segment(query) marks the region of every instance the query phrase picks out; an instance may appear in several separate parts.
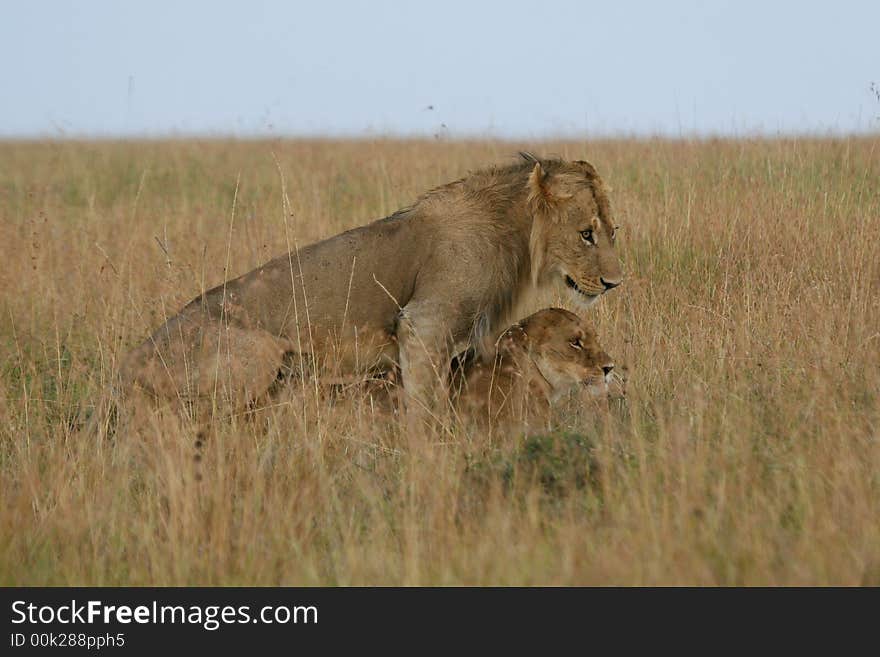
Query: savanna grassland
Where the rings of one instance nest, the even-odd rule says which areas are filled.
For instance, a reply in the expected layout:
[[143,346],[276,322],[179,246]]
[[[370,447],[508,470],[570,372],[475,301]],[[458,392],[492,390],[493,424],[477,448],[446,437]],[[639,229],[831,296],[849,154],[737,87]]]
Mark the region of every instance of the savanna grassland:
[[[515,584],[880,585],[880,137],[829,140],[629,141],[538,143],[394,141],[186,141],[123,143],[0,143],[0,585],[388,585]],[[488,164],[508,162],[523,145],[538,153],[591,160],[610,185],[627,281],[590,310],[606,350],[630,369],[628,399],[605,408],[573,398],[557,409],[554,431],[490,442],[459,426],[416,438],[358,396],[329,399],[309,386],[256,418],[233,418],[217,425],[195,461],[194,428],[176,415],[155,415],[141,434],[96,441],[75,429],[103,393],[123,354],[196,294],[288,250],[388,214],[430,188]]]

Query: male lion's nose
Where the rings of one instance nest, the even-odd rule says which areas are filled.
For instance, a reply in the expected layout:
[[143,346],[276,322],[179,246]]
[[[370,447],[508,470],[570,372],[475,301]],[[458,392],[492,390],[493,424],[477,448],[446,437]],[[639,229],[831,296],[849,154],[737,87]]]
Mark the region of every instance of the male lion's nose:
[[614,288],[621,284],[622,279],[612,280],[607,280],[603,278],[600,278],[601,283],[605,286],[606,291]]
[[614,364],[608,364],[610,365],[603,366],[602,369],[606,377],[610,375],[614,368]]

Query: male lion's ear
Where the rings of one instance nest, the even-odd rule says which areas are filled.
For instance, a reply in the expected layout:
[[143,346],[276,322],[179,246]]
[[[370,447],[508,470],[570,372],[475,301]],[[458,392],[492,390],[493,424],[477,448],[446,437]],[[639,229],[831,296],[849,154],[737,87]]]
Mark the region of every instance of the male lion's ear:
[[554,215],[553,211],[560,202],[570,199],[572,195],[566,185],[565,174],[547,174],[541,162],[536,162],[528,178],[528,204],[534,214],[549,214]]
[[581,166],[587,174],[590,179],[598,177],[598,173],[594,166],[590,162],[583,160],[575,160],[574,163]]
[[529,188],[533,191],[541,191],[544,182],[546,178],[546,173],[542,165],[539,161],[536,161],[529,176]]
[[527,151],[519,151],[519,155],[527,162],[536,164],[540,162],[539,158],[533,154]]
[[551,199],[549,191],[546,187],[547,175],[541,163],[536,162],[528,178],[528,203],[532,210],[540,212],[548,210],[551,203]]

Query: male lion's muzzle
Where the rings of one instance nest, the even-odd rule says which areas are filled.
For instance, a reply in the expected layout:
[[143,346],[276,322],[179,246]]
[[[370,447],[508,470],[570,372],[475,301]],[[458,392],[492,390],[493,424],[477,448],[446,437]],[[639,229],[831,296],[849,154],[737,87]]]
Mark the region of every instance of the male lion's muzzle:
[[574,297],[576,301],[588,307],[598,300],[599,296],[611,288],[604,285],[598,285],[594,283],[579,283],[569,275],[565,275],[564,280],[567,287]]
[[604,277],[600,277],[600,281],[603,285],[606,291],[610,290],[620,285],[623,281],[622,277],[612,279],[608,279]]

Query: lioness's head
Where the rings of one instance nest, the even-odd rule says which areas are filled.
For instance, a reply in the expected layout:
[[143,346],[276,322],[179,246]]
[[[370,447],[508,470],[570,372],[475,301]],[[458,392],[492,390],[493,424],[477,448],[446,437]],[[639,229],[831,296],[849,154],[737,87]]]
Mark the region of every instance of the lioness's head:
[[498,348],[519,358],[527,358],[538,370],[552,390],[552,397],[556,398],[574,388],[584,386],[591,392],[598,395],[605,394],[614,366],[612,359],[599,345],[595,330],[589,322],[568,311],[558,308],[548,308],[539,311],[522,320],[507,330],[500,338]]
[[601,179],[593,166],[585,161],[540,160],[531,154],[522,153],[523,158],[535,164],[527,181],[528,189],[527,205],[533,221],[530,242],[533,281],[537,284],[556,280],[566,287],[578,304],[587,307],[596,301],[601,294],[619,285],[623,279],[623,273],[615,248],[616,228],[614,224],[606,191]]

